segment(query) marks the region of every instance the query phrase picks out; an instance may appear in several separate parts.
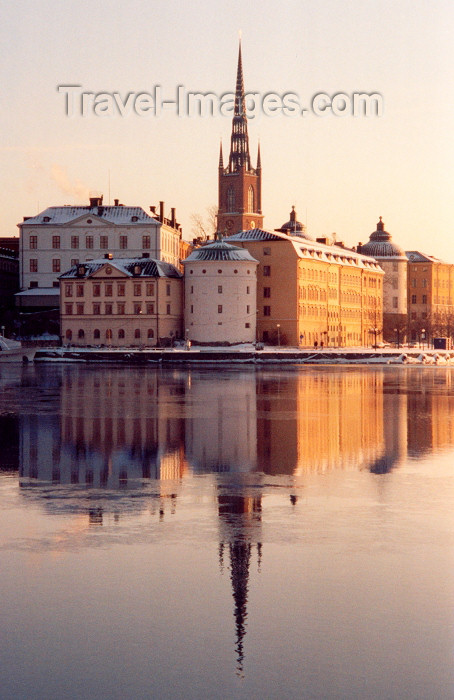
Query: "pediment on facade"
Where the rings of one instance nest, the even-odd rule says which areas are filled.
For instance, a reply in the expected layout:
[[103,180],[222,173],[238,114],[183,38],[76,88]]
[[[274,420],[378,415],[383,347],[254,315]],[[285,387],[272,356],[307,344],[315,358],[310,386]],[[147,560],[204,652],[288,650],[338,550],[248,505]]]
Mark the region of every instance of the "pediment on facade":
[[107,279],[115,277],[116,278],[129,278],[130,276],[124,270],[120,269],[114,264],[110,261],[106,261],[106,263],[96,270],[90,275],[90,278],[98,278]]
[[116,224],[105,220],[91,213],[85,214],[65,223],[65,227],[70,228],[79,228],[83,227],[89,234],[89,229],[94,225],[98,227],[100,226],[110,228]]

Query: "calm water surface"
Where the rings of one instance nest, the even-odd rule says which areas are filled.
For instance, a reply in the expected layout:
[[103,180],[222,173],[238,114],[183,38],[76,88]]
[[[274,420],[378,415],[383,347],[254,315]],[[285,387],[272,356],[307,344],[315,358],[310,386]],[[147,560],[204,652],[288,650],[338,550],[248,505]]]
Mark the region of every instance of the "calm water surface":
[[50,365],[22,367],[0,366],[0,697],[31,700],[73,698],[117,699],[285,698],[454,698],[454,369],[433,367],[248,369],[167,370]]

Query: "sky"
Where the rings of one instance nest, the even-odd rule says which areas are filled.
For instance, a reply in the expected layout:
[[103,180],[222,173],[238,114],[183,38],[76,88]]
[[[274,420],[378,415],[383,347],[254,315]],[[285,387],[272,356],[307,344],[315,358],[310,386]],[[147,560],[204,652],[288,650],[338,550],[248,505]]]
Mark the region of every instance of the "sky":
[[[454,4],[449,0],[346,0],[218,1],[198,0],[185,4],[172,0],[132,0],[118,4],[102,0],[2,0],[0,14],[2,106],[0,110],[0,198],[1,216],[0,236],[18,235],[17,223],[49,206],[88,203],[89,193],[103,193],[105,204],[117,197],[122,203],[146,209],[164,199],[167,215],[174,206],[186,239],[192,238],[191,214],[204,214],[217,200],[217,170],[220,138],[228,156],[232,112],[205,117],[178,115],[173,105],[162,108],[161,114],[114,111],[97,115],[88,104],[84,113],[65,114],[66,98],[59,85],[79,85],[78,92],[130,94],[151,93],[159,85],[163,99],[173,100],[179,85],[183,91],[221,94],[234,91],[239,34],[241,30],[245,89],[258,95],[295,93],[308,114],[289,116],[279,112],[269,117],[259,109],[248,125],[253,163],[260,139],[263,178],[262,201],[265,228],[272,229],[287,221],[292,204],[314,238],[333,234],[348,245],[367,241],[381,215],[394,240],[408,250],[419,250],[454,263],[453,212]],[[351,95],[364,92],[382,95],[382,116],[316,115],[309,110],[314,94]]]

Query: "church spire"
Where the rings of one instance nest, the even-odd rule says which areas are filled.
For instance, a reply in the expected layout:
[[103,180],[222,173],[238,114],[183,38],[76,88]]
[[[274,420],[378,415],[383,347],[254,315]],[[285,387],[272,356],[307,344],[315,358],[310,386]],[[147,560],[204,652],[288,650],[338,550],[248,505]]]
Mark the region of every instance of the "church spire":
[[223,155],[222,142],[222,138],[220,141],[220,147],[219,164],[219,168],[222,169],[223,169]]
[[242,62],[241,39],[239,45],[236,85],[234,111],[232,123],[231,146],[229,162],[229,172],[238,172],[243,166],[248,172],[251,168],[250,163],[248,136],[247,129],[247,120],[245,102],[244,83]]
[[260,144],[260,140],[258,144],[257,159],[257,164],[256,169],[259,170],[261,169],[261,159]]

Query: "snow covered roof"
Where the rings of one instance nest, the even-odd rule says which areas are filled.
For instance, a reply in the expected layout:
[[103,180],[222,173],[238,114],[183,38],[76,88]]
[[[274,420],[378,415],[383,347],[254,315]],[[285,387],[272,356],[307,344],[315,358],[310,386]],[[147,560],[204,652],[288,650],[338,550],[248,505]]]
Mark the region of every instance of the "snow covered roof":
[[405,254],[407,258],[410,262],[422,262],[441,263],[442,261],[432,256],[421,253],[418,251],[406,251]]
[[147,258],[126,258],[108,259],[101,259],[80,263],[64,273],[60,275],[59,279],[83,278],[91,276],[92,274],[106,265],[113,267],[131,277],[165,277],[178,278],[182,277],[181,273],[172,265],[163,261]]
[[193,250],[189,256],[183,261],[183,265],[188,262],[191,263],[199,261],[240,261],[257,263],[258,261],[254,259],[247,249],[232,245],[224,240],[219,240],[205,245]]
[[120,206],[78,206],[66,205],[58,207],[49,207],[34,217],[28,218],[18,226],[27,225],[66,224],[72,221],[76,220],[85,215],[90,218],[92,217],[103,220],[116,225],[128,225],[148,223],[153,224],[161,223],[155,218],[148,215],[141,207]]
[[16,293],[15,296],[25,297],[44,296],[54,296],[59,297],[60,292],[58,287],[35,287]]

